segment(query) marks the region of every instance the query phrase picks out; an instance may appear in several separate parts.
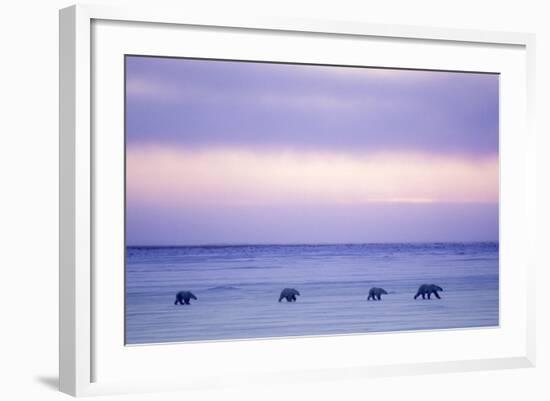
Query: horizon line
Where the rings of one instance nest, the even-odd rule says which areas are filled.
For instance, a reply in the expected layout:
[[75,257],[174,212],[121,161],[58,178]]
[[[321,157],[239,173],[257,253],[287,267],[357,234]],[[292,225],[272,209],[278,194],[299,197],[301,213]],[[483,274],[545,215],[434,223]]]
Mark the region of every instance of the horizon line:
[[412,244],[469,244],[492,243],[499,243],[499,239],[495,240],[458,241],[408,241],[386,242],[335,242],[302,243],[216,243],[194,244],[167,244],[131,245],[125,244],[125,248],[141,248],[150,247],[165,248],[188,247],[231,247],[260,246],[319,246],[342,245],[389,245]]

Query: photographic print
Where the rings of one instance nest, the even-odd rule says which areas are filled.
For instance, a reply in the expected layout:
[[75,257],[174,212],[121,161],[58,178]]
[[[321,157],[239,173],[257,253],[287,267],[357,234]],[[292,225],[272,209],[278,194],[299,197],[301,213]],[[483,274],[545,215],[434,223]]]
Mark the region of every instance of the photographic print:
[[210,341],[485,327],[499,326],[499,75],[490,73],[421,70],[126,55],[125,60],[125,339],[126,345],[195,341]]

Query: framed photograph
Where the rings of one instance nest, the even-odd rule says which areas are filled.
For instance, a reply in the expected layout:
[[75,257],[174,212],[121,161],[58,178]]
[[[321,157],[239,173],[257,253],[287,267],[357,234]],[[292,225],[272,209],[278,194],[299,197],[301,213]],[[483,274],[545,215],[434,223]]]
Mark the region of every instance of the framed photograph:
[[533,366],[535,362],[534,303],[535,139],[530,127],[534,81],[534,36],[527,34],[376,25],[365,23],[265,19],[239,20],[138,9],[114,9],[101,6],[74,6],[60,11],[60,390],[73,395],[207,388],[234,385],[348,378]]

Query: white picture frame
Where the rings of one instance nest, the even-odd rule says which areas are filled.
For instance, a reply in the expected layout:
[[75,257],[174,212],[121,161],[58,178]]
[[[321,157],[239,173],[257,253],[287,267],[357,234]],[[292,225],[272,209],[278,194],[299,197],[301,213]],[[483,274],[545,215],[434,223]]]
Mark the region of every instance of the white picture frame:
[[[60,360],[59,364],[60,390],[74,396],[141,391],[206,388],[248,383],[304,381],[337,378],[359,379],[363,377],[535,366],[535,260],[533,251],[535,240],[535,139],[532,127],[535,37],[530,34],[403,26],[377,25],[359,22],[325,21],[259,18],[237,20],[206,15],[191,15],[182,10],[168,11],[152,8],[113,8],[105,6],[79,5],[60,10]],[[116,276],[111,287],[108,275],[96,271],[106,255],[98,251],[98,240],[117,243],[118,239],[103,235],[100,220],[105,207],[94,194],[100,184],[95,178],[101,174],[98,158],[110,159],[108,142],[96,143],[93,130],[102,125],[97,96],[92,79],[109,55],[95,58],[103,50],[117,58],[127,37],[138,36],[141,29],[155,27],[140,44],[151,49],[175,29],[189,27],[215,30],[215,34],[230,37],[228,32],[244,32],[248,34],[321,36],[328,39],[337,37],[343,40],[382,39],[388,41],[410,41],[437,46],[457,46],[458,52],[476,48],[480,57],[490,48],[503,53],[502,60],[497,57],[491,63],[502,63],[511,78],[501,96],[509,101],[500,110],[506,113],[501,121],[504,133],[501,161],[501,215],[507,223],[501,234],[506,236],[500,244],[516,244],[505,250],[505,282],[501,282],[501,305],[505,305],[504,325],[495,330],[439,331],[434,332],[309,338],[204,344],[188,344],[178,350],[190,358],[209,360],[224,352],[235,361],[213,373],[207,364],[196,372],[185,372],[185,379],[166,374],[172,361],[172,345],[136,348],[128,354],[104,341],[113,322],[123,324],[118,313],[107,317],[97,297],[116,297]],[[437,343],[442,337],[441,347],[446,342],[475,344],[469,354],[458,344],[454,356],[421,360],[413,353],[394,358],[372,355],[372,361],[363,363],[352,358],[336,360],[341,347],[362,347],[369,342],[376,342],[379,349],[389,337],[392,345]],[[282,344],[293,352],[313,355],[322,350],[326,353],[321,364],[317,359],[288,370],[277,364],[277,355]],[[252,354],[261,355],[266,364],[272,357],[274,370],[256,366],[259,374],[249,371],[245,365],[254,360]],[[445,69],[453,60],[432,61],[417,64],[426,68]],[[511,306],[509,290],[512,284],[517,285],[518,301]],[[140,364],[156,366],[157,373],[139,369]],[[100,372],[106,361],[115,368],[107,374]],[[486,68],[501,72],[498,65],[487,62]],[[484,353],[481,340],[490,345]],[[158,367],[160,362],[167,366],[166,371]],[[464,351],[464,358],[455,356]],[[135,25],[114,26],[118,23]]]

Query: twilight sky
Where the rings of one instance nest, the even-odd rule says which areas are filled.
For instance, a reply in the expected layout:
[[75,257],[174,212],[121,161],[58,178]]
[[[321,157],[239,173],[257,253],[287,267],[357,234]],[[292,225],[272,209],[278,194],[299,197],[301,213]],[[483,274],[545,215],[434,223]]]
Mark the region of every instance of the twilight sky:
[[236,243],[334,243],[498,240],[498,75],[200,60],[127,56],[126,61],[126,83],[127,245],[166,245]]

